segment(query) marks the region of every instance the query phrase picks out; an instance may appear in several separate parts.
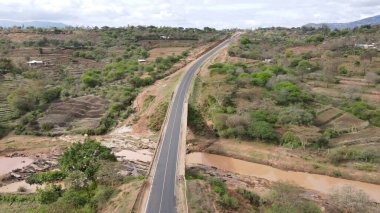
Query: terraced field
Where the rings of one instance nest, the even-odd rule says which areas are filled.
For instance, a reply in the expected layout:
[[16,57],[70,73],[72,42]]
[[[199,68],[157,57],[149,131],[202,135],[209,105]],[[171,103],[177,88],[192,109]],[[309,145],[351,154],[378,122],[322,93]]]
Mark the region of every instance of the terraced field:
[[100,124],[100,120],[104,114],[109,103],[109,101],[96,96],[89,95],[81,97],[69,99],[61,102],[53,103],[42,118],[38,119],[38,123],[41,124],[48,123],[54,126],[51,132],[58,133],[64,133],[72,129],[78,131],[95,128]]

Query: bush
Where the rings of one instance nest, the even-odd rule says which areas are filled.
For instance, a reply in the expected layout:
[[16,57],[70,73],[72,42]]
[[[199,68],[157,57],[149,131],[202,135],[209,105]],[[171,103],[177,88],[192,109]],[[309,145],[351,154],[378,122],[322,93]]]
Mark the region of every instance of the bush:
[[248,135],[252,138],[260,139],[265,140],[274,140],[278,137],[277,136],[272,126],[272,125],[267,122],[263,121],[252,121],[249,126],[247,132]]
[[349,112],[363,120],[367,120],[372,124],[380,127],[380,109],[378,109],[368,104],[369,103],[358,101],[360,102],[355,102],[351,104],[344,108],[345,111]]
[[15,91],[8,96],[8,101],[14,110],[15,109],[20,114],[24,114],[33,110],[38,106],[38,99],[35,94],[32,93],[33,91],[28,90],[24,88],[20,88]]
[[285,183],[274,183],[267,197],[268,201],[272,204],[271,209],[270,207],[269,212],[283,213],[290,212],[288,213],[299,212],[304,212],[317,213],[321,212],[320,208],[312,202],[303,200],[300,195],[302,191],[299,187]]
[[262,86],[262,87],[266,85],[266,84],[272,76],[272,74],[270,72],[266,71],[260,71],[262,72],[257,72],[252,74],[252,84],[258,86]]
[[94,196],[91,200],[91,205],[93,209],[97,209],[101,206],[102,206],[106,205],[107,201],[112,197],[115,191],[113,188],[109,187],[100,187],[96,192]]
[[378,162],[380,158],[380,155],[376,149],[367,149],[361,150],[353,148],[346,147],[342,147],[334,150],[330,152],[328,156],[331,162],[335,164],[338,164],[347,161],[352,161],[371,162]]
[[237,205],[239,204],[236,198],[232,197],[227,194],[224,194],[219,202],[221,205],[227,208],[237,210],[239,206]]
[[53,129],[54,128],[54,124],[50,122],[44,122],[40,124],[40,128],[44,131],[49,131]]
[[206,126],[203,117],[199,111],[199,110],[190,104],[188,106],[188,124],[191,129],[195,132],[197,133],[201,133],[204,132]]
[[42,172],[33,174],[29,176],[26,180],[27,183],[30,184],[41,184],[49,182],[53,182],[63,180],[66,176],[67,175],[63,172],[58,170],[51,170],[53,171]]
[[49,204],[54,202],[58,200],[58,198],[62,196],[62,191],[61,186],[57,185],[50,185],[46,187],[44,188],[46,189],[37,189],[37,195],[36,193],[37,199],[41,204]]
[[83,74],[81,76],[82,83],[83,83],[85,87],[95,87],[101,84],[101,80],[100,71],[99,71],[95,69],[87,69],[89,70],[85,70]]
[[273,85],[273,93],[274,97],[278,104],[286,105],[291,103],[304,102],[310,101],[311,99],[310,97],[300,91],[299,87],[292,83],[288,81],[281,81],[283,82],[278,82]]
[[289,124],[300,125],[310,125],[313,123],[314,119],[315,118],[313,114],[299,107],[295,106],[291,106],[287,108],[279,113],[278,117],[278,121],[277,123],[281,125]]
[[210,178],[209,181],[208,181],[211,186],[212,190],[220,195],[222,195],[226,193],[226,191],[224,183],[223,184],[222,180],[215,178]]
[[59,87],[52,87],[54,88],[50,88],[46,90],[42,93],[42,101],[46,102],[44,103],[49,103],[55,100],[60,98],[60,96],[62,89]]
[[150,115],[148,119],[149,119],[149,123],[148,125],[149,129],[153,130],[154,131],[159,131],[164,122],[167,110],[168,110],[169,104],[168,102],[163,102],[165,103],[161,103],[155,111],[154,114]]
[[329,200],[334,207],[340,212],[354,213],[355,212],[371,212],[373,211],[375,206],[366,193],[359,189],[356,189],[349,186],[345,186],[340,188],[335,189],[331,195]]
[[320,43],[324,41],[324,39],[323,35],[319,34],[315,34],[315,35],[310,36],[306,38],[305,37],[305,42],[309,43],[313,43],[316,44]]
[[251,204],[255,206],[259,206],[260,204],[260,196],[256,194],[255,193],[242,188],[238,188],[237,187],[236,192],[240,194],[245,198],[249,200]]
[[250,115],[251,120],[256,121],[264,121],[273,124],[277,122],[278,118],[277,116],[278,116],[276,112],[271,112],[264,110],[258,110],[251,112]]
[[302,146],[302,142],[298,136],[293,132],[289,131],[288,131],[284,133],[281,138],[281,144],[286,147],[291,148],[298,148],[298,147]]
[[348,74],[348,71],[345,65],[339,65],[338,67],[338,71],[340,75],[344,75]]
[[68,204],[74,207],[75,208],[80,208],[82,207],[90,201],[89,196],[87,192],[82,190],[81,190],[70,189],[66,190],[61,199],[62,199],[63,202]]

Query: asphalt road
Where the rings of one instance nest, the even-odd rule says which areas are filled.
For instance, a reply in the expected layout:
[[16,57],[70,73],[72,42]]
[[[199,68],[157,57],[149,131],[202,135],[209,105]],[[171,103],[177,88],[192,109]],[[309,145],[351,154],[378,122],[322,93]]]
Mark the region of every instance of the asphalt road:
[[189,85],[194,74],[206,60],[222,48],[226,46],[232,39],[227,39],[219,45],[202,56],[188,69],[178,87],[170,109],[169,116],[167,120],[166,128],[163,133],[162,141],[158,151],[156,161],[154,167],[154,171],[152,183],[149,193],[146,210],[147,213],[176,213],[176,199],[175,195],[177,160],[180,137],[180,132],[184,102]]

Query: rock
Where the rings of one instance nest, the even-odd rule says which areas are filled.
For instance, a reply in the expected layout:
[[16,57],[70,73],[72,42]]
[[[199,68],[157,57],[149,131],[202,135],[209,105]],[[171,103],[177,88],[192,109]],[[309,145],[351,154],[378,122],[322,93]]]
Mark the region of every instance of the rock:
[[11,173],[11,177],[12,176],[16,178],[21,178],[21,175],[15,173]]

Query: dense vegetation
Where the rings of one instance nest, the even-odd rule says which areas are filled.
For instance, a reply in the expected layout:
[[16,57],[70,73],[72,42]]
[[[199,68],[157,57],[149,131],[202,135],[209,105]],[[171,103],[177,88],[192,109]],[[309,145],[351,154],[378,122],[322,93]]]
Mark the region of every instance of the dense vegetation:
[[[55,170],[33,174],[26,181],[31,184],[47,184],[42,189],[38,189],[36,194],[28,195],[0,195],[0,202],[37,202],[40,204],[33,212],[95,212],[103,207],[110,198],[118,192],[114,187],[119,186],[131,178],[125,178],[118,173],[119,168],[115,157],[109,148],[102,146],[99,142],[89,139],[82,143],[75,143],[68,148],[59,159],[59,164],[60,170]],[[63,180],[65,184],[65,190],[57,183]]]

